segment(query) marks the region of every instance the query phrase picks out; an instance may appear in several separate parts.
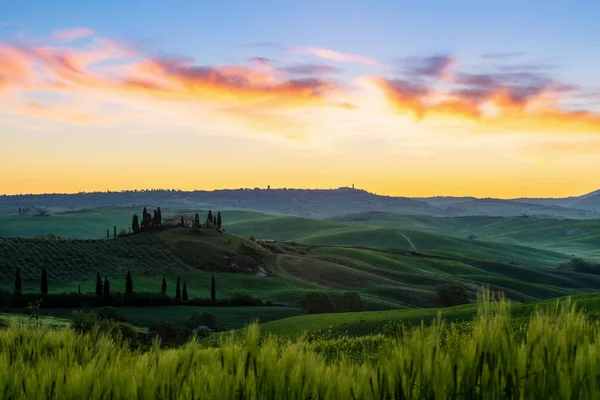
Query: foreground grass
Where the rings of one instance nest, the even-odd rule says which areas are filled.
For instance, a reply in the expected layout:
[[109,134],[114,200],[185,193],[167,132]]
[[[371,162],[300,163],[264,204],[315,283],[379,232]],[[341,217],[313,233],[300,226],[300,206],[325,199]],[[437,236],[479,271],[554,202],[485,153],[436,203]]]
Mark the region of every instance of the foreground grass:
[[215,348],[192,342],[177,350],[161,350],[156,344],[147,352],[132,351],[124,344],[96,334],[79,336],[67,329],[30,328],[22,325],[0,331],[0,388],[2,398],[23,399],[130,399],[135,398],[188,399],[203,398],[226,399],[363,399],[396,398],[400,399],[443,398],[530,398],[561,399],[597,397],[600,379],[600,351],[597,340],[600,335],[600,326],[575,310],[569,302],[533,316],[527,325],[517,325],[510,317],[509,303],[493,302],[488,298],[479,305],[476,318],[470,326],[437,324],[408,331],[401,328],[395,338],[373,335],[365,337],[287,341],[273,336],[261,336],[257,326],[250,327],[241,341],[230,335],[222,339]]

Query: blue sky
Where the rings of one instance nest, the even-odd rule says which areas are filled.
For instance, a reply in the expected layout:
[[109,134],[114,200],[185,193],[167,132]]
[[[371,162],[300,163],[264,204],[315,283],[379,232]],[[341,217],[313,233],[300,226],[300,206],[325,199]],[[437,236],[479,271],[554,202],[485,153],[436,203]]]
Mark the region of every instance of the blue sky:
[[[0,177],[0,186],[11,187],[10,192],[33,191],[40,185],[58,190],[125,189],[151,186],[153,165],[118,161],[138,174],[130,181],[111,184],[115,171],[110,156],[79,157],[76,149],[88,144],[124,161],[135,142],[140,152],[151,151],[151,143],[161,143],[167,154],[177,153],[178,143],[214,150],[207,157],[227,164],[228,180],[192,181],[200,170],[194,163],[162,154],[161,162],[173,171],[164,173],[164,181],[170,183],[178,170],[177,181],[184,189],[264,185],[337,187],[351,180],[380,193],[421,195],[436,194],[470,194],[502,197],[551,194],[575,194],[596,189],[590,170],[600,166],[594,157],[600,149],[600,51],[600,1],[282,1],[99,1],[4,1],[0,10],[0,125],[5,145],[0,154],[19,167],[16,176]],[[40,173],[41,165],[60,165],[60,171],[88,168],[68,181],[54,180],[52,169]],[[25,164],[19,156],[29,144],[28,153],[43,155],[36,164]],[[193,64],[173,63],[166,55],[193,58]],[[318,183],[302,174],[315,168],[320,171]],[[409,58],[417,63],[412,75],[406,73]],[[122,53],[131,48],[137,49],[126,63]],[[289,72],[310,66],[312,73]],[[57,40],[57,34],[70,35],[72,40]],[[271,165],[280,165],[287,163],[276,175]],[[330,69],[325,73],[314,70],[315,65]],[[77,36],[77,28],[85,28],[90,32]],[[83,174],[97,176],[98,185]],[[262,65],[251,58],[266,57]],[[523,183],[511,185],[517,177]]]

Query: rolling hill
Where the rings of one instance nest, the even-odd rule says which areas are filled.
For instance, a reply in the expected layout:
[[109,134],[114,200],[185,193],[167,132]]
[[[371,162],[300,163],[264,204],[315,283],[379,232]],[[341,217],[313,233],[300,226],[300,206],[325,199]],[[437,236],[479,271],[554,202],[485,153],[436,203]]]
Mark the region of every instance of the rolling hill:
[[596,259],[600,259],[600,219],[592,220],[563,220],[520,217],[485,217],[481,216],[463,217],[447,217],[439,218],[428,216],[413,216],[374,212],[345,215],[328,219],[329,222],[382,227],[408,229],[435,234],[441,234],[463,239],[473,238],[479,241],[522,245]]
[[[6,238],[0,239],[0,278],[4,289],[11,289],[15,266],[21,267],[25,291],[38,291],[41,267],[48,270],[51,292],[75,292],[80,284],[83,292],[94,292],[96,271],[109,278],[113,291],[119,291],[127,270],[133,273],[135,290],[159,292],[162,278],[166,276],[171,293],[177,276],[187,283],[190,297],[209,297],[211,274],[217,277],[218,296],[224,297],[237,293],[247,293],[264,301],[269,300],[294,306],[301,295],[310,291],[355,291],[361,295],[371,310],[413,307],[435,307],[439,305],[435,292],[436,286],[449,282],[460,282],[475,291],[483,284],[505,292],[509,298],[518,301],[533,301],[600,289],[600,277],[536,266],[517,265],[490,259],[484,247],[472,257],[457,251],[442,251],[444,243],[438,245],[438,254],[392,249],[307,244],[265,243],[255,242],[239,236],[221,233],[210,229],[174,229],[155,234],[103,240],[65,240]],[[523,247],[529,257],[559,257],[553,253],[537,253]],[[517,247],[506,247],[507,251],[516,251]],[[416,243],[420,246],[422,238],[415,237]]]

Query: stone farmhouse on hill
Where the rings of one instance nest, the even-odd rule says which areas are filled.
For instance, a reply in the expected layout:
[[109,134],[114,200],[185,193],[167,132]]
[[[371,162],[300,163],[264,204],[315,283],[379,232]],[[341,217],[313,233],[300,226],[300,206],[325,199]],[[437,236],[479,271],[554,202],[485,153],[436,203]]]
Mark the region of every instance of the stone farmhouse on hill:
[[163,218],[163,224],[166,226],[177,226],[181,224],[183,217],[183,225],[187,227],[189,227],[193,226],[194,220],[194,216],[182,215],[178,215],[174,216],[170,216],[166,218]]

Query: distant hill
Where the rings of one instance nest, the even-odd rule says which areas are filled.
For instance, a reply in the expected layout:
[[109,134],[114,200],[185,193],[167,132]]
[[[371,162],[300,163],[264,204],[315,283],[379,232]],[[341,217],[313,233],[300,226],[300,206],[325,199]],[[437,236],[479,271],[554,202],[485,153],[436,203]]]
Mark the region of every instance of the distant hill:
[[385,196],[377,195],[363,190],[348,188],[339,188],[328,190],[277,189],[239,189],[208,191],[173,191],[165,190],[67,194],[51,194],[8,196],[0,196],[0,213],[18,213],[19,207],[37,208],[55,212],[113,206],[149,206],[176,209],[200,209],[205,208],[251,210],[276,214],[300,216],[320,219],[345,214],[370,211],[378,211],[409,215],[454,216],[486,215],[491,216],[516,216],[525,215],[543,218],[566,218],[579,219],[600,218],[600,192],[590,194],[585,196],[562,199],[516,199],[512,200],[480,199],[469,197],[446,197],[416,198]]

